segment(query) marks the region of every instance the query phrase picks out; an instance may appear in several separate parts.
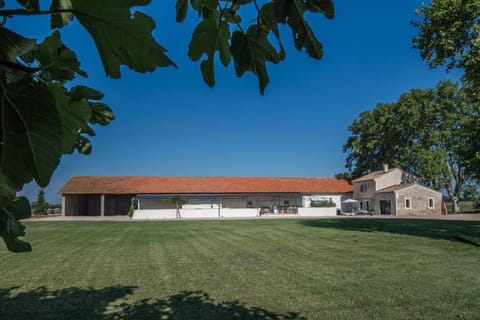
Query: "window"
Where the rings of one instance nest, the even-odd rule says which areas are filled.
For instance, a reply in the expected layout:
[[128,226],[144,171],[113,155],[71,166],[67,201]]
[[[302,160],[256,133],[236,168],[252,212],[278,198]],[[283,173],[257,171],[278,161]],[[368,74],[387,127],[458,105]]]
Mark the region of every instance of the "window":
[[435,198],[431,197],[429,197],[428,200],[428,209],[434,209],[435,205]]
[[411,209],[412,207],[411,198],[405,198],[405,209]]
[[366,192],[367,190],[367,184],[361,184],[360,187],[360,192]]
[[285,205],[289,205],[290,203],[290,201],[288,200],[284,200],[283,203]]
[[247,201],[247,206],[252,206],[253,204],[253,202],[251,201]]

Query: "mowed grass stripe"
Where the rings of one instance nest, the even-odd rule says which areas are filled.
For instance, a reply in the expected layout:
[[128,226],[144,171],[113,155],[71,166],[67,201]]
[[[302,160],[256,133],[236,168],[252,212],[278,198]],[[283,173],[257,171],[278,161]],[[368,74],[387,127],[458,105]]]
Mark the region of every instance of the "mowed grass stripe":
[[[80,318],[91,319],[118,318],[157,319],[165,315],[170,319],[227,319],[241,313],[243,318],[263,319],[267,313],[273,318],[293,312],[310,319],[478,319],[480,300],[480,251],[477,246],[452,240],[448,233],[463,234],[475,239],[480,226],[479,222],[451,223],[442,221],[437,225],[429,221],[370,221],[322,219],[309,221],[287,220],[129,222],[42,222],[28,223],[28,240],[34,245],[34,252],[26,254],[12,254],[5,251],[0,252],[0,314],[8,318],[29,319],[39,307],[48,319]],[[57,315],[59,307],[63,313]]]

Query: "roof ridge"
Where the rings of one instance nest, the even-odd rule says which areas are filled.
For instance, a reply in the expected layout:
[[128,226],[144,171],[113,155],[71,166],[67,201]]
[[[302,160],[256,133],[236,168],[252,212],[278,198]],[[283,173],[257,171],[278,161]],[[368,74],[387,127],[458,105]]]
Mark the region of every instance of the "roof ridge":
[[81,194],[94,194],[99,193],[110,194],[169,193],[195,193],[199,192],[214,193],[240,193],[257,192],[320,193],[351,192],[352,188],[351,184],[345,179],[339,179],[332,177],[319,178],[305,177],[198,177],[186,176],[182,177],[170,176],[75,176],[70,179],[59,192],[66,194],[70,193]]

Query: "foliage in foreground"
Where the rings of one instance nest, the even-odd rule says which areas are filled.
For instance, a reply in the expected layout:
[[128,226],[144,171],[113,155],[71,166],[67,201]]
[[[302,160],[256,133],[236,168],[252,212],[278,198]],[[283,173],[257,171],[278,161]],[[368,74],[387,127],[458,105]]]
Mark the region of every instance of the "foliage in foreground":
[[[97,49],[107,76],[120,79],[120,67],[124,65],[134,71],[143,73],[153,71],[159,67],[177,66],[166,54],[166,49],[153,38],[152,32],[156,24],[151,17],[137,10],[132,13],[132,8],[148,5],[151,0],[52,0],[47,10],[41,9],[39,0],[16,0],[20,7],[5,9],[5,1],[0,0],[0,16],[3,20],[0,27],[0,234],[11,251],[31,251],[29,244],[17,238],[24,235],[24,227],[18,220],[30,216],[30,207],[26,198],[16,198],[16,192],[33,179],[41,188],[47,185],[63,154],[69,154],[75,151],[85,154],[91,153],[91,146],[88,136],[95,135],[92,125],[107,125],[115,118],[111,108],[102,102],[103,94],[98,90],[81,85],[73,86],[68,83],[77,76],[86,77],[87,73],[82,69],[74,51],[62,42],[61,29],[75,19],[91,35]],[[204,81],[210,86],[215,85],[214,68],[217,54],[221,63],[226,67],[232,60],[238,77],[250,71],[258,78],[259,89],[262,94],[269,81],[266,62],[277,64],[285,58],[285,51],[280,36],[279,25],[287,25],[291,30],[296,49],[305,51],[311,58],[320,59],[323,53],[322,46],[304,16],[305,12],[318,13],[330,19],[335,15],[332,0],[279,0],[263,1],[261,7],[256,0],[229,1],[207,0],[176,0],[176,22],[182,22],[190,9],[196,12],[200,21],[193,32],[188,51],[189,57],[194,61],[201,60],[200,68]],[[34,39],[26,38],[7,27],[9,20],[16,16],[49,15],[52,34],[39,43]],[[256,19],[243,28],[239,9],[246,6],[252,7],[256,14]],[[275,46],[270,42],[272,37],[277,40]]]

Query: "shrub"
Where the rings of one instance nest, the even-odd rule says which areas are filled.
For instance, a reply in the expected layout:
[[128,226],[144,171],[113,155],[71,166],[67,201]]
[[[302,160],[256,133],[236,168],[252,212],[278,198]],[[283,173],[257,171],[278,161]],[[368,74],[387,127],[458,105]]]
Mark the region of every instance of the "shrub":
[[132,197],[131,202],[128,212],[128,217],[131,218],[133,217],[134,212],[135,208],[135,204],[136,200],[137,199],[133,198]]
[[315,200],[311,201],[311,207],[334,207],[336,206],[335,202],[334,202],[330,199],[328,200]]

